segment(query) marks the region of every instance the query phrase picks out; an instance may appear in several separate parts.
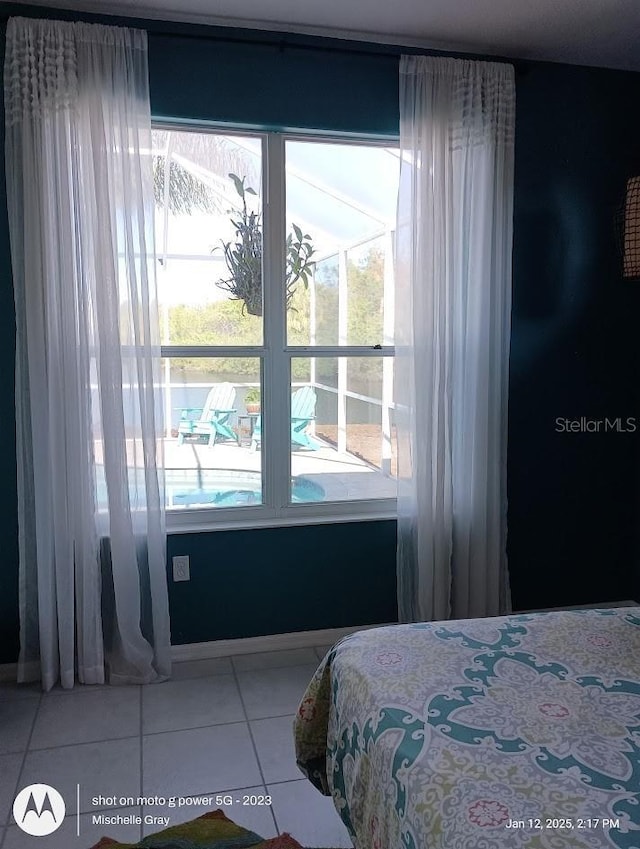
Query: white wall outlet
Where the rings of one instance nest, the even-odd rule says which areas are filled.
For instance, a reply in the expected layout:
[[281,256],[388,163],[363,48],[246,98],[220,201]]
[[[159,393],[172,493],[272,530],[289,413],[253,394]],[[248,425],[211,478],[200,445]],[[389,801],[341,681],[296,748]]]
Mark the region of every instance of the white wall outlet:
[[181,555],[179,556],[174,556],[172,560],[173,570],[173,578],[174,582],[183,581],[190,581],[190,570],[189,555]]

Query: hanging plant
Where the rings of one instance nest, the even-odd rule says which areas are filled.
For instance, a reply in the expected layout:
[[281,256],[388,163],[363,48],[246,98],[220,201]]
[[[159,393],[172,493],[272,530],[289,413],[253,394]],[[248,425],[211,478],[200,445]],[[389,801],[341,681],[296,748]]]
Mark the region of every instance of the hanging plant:
[[[230,219],[235,231],[235,241],[221,242],[225,260],[230,277],[216,281],[216,285],[231,294],[233,300],[243,300],[243,309],[252,315],[262,316],[262,266],[263,246],[261,217],[259,213],[250,211],[247,205],[247,195],[258,196],[254,189],[245,185],[246,177],[240,178],[233,173],[229,175],[242,202],[242,207],[237,216]],[[287,310],[289,308],[297,287],[300,282],[307,288],[312,265],[311,258],[314,252],[310,234],[304,234],[296,224],[292,224],[292,231],[287,235],[286,244],[285,289]]]

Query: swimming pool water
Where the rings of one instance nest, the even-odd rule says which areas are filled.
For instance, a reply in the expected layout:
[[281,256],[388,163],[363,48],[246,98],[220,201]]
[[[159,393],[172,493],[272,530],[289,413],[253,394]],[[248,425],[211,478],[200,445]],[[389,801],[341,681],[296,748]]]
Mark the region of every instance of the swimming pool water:
[[[237,472],[232,474],[227,473],[224,477],[215,474],[207,475],[208,480],[203,480],[200,487],[188,488],[184,481],[173,484],[168,478],[167,488],[172,506],[181,507],[207,506],[214,507],[229,507],[258,505],[262,504],[261,477],[259,473]],[[293,477],[292,482],[292,503],[320,502],[325,499],[324,489],[318,484],[303,477]]]

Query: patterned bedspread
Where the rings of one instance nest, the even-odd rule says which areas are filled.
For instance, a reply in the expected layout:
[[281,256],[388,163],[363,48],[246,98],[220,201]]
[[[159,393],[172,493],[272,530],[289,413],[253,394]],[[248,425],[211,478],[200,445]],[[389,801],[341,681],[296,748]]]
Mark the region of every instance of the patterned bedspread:
[[295,726],[297,763],[308,778],[333,800],[358,849],[622,849],[640,849],[640,607],[611,610],[569,611],[386,627],[360,632],[340,641],[320,665],[299,708]]

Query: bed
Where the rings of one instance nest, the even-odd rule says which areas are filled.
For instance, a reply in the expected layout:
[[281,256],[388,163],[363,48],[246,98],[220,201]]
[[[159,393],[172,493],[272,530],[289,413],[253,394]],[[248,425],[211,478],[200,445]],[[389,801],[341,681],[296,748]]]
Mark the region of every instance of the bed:
[[298,767],[323,794],[330,795],[357,849],[616,849],[640,849],[640,606],[616,609],[566,611],[385,627],[359,632],[340,641],[325,657],[306,691],[294,722]]

